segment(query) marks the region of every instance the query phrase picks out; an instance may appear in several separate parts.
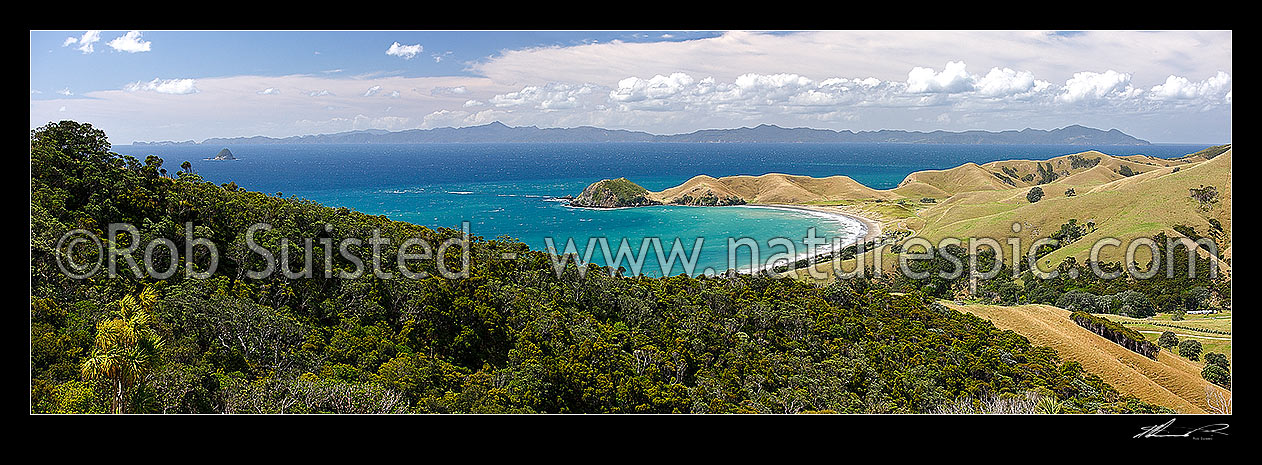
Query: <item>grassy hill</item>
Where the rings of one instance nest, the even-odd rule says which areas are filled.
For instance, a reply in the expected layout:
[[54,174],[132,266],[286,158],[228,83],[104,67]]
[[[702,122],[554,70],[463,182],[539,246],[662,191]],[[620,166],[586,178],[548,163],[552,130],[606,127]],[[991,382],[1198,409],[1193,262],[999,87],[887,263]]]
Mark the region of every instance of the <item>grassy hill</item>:
[[[1091,220],[1097,228],[1081,240],[1067,245],[1042,259],[1040,263],[1053,265],[1071,256],[1081,262],[1088,258],[1091,246],[1097,238],[1114,237],[1126,242],[1141,236],[1147,237],[1163,232],[1172,237],[1183,237],[1174,227],[1178,225],[1190,226],[1202,233],[1215,229],[1210,220],[1216,220],[1222,227],[1222,249],[1231,247],[1231,150],[1211,160],[1186,164],[1177,167],[1153,167],[1141,174],[1113,179],[1097,167],[1042,186],[1045,196],[1033,204],[1026,199],[1027,188],[972,192],[957,195],[921,213],[927,224],[918,234],[935,243],[945,237],[1006,237],[1012,235],[1012,223],[1020,223],[1026,240],[1032,241],[1056,230],[1073,218],[1081,224]],[[1204,207],[1189,195],[1189,190],[1213,185],[1219,193],[1217,203]],[[1102,248],[1101,258],[1106,261],[1118,261],[1124,257],[1125,251],[1115,247]],[[1148,249],[1139,249],[1141,265],[1149,259],[1142,254]],[[1065,195],[1069,188],[1075,189],[1075,196]]]
[[835,176],[823,178],[772,173],[758,176],[731,176],[720,178],[697,176],[678,186],[654,193],[649,197],[665,203],[672,203],[686,195],[696,198],[711,194],[721,197],[738,197],[751,204],[802,204],[813,202],[864,199],[894,199],[901,196],[890,192],[872,189],[846,176]]
[[[1072,257],[1080,263],[1089,259],[1091,246],[1098,238],[1115,237],[1124,242],[1161,233],[1179,239],[1187,236],[1178,230],[1190,226],[1198,235],[1214,237],[1221,252],[1220,270],[1230,272],[1232,226],[1231,217],[1231,177],[1232,151],[1229,147],[1209,158],[1199,155],[1167,160],[1143,156],[1116,157],[1093,151],[1041,161],[1015,160],[994,162],[983,165],[967,164],[947,170],[924,171],[911,174],[897,188],[829,202],[814,201],[805,203],[842,205],[841,210],[867,215],[885,224],[887,230],[907,229],[935,244],[945,238],[992,237],[1004,244],[1007,237],[1021,237],[1023,252],[1037,239],[1049,236],[1071,220],[1083,225],[1090,221],[1096,227],[1084,237],[1061,248],[1042,258],[1039,264],[1046,269]],[[1193,197],[1190,190],[1213,186],[1217,193],[1213,202],[1204,203]],[[1123,261],[1125,249],[1105,246],[1100,255],[1101,261]],[[1037,185],[1045,194],[1038,202],[1029,202],[1026,194]],[[1150,260],[1147,247],[1137,249],[1137,261],[1142,265]],[[889,268],[897,265],[896,257],[889,253],[883,261]],[[919,202],[924,197],[936,198],[934,203]],[[1020,224],[1020,233],[1013,234],[1013,223]],[[1039,175],[1051,181],[1038,185]],[[891,209],[890,205],[902,205],[907,208]],[[1001,173],[1009,182],[1000,181]]]
[[976,315],[989,321],[1004,330],[1011,330],[1028,338],[1034,343],[1054,348],[1064,359],[1077,362],[1088,372],[1096,374],[1123,393],[1131,395],[1145,401],[1169,407],[1180,413],[1206,413],[1211,409],[1205,398],[1206,385],[1230,398],[1229,393],[1201,378],[1199,364],[1162,350],[1155,361],[1144,357],[1083,328],[1069,319],[1069,311],[1048,305],[1000,306],[976,305],[962,305],[944,302],[948,308]]
[[921,171],[908,175],[893,192],[906,197],[916,196],[943,197],[962,192],[993,190],[999,190],[1012,187],[1012,181],[1005,177],[999,177],[986,169],[974,163],[967,163],[960,166],[945,170],[931,170]]

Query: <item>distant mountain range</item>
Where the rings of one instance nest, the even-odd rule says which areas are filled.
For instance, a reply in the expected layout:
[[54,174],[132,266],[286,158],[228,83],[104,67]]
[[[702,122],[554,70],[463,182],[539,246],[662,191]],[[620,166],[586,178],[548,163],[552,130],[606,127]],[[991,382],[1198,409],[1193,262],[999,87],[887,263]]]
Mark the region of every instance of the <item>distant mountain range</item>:
[[497,121],[486,125],[457,128],[418,129],[399,131],[363,130],[329,134],[275,138],[262,136],[206,139],[199,144],[193,141],[134,142],[134,145],[206,145],[219,146],[249,144],[409,144],[432,143],[568,143],[613,142],[728,143],[900,143],[935,144],[1138,145],[1150,145],[1147,141],[1128,135],[1116,129],[1106,131],[1077,125],[1051,130],[1026,129],[997,132],[975,130],[960,132],[937,131],[925,132],[894,130],[860,131],[801,128],[786,128],[764,124],[753,128],[717,129],[701,130],[685,134],[657,135],[639,131],[602,129],[588,126],[571,128],[510,127]]

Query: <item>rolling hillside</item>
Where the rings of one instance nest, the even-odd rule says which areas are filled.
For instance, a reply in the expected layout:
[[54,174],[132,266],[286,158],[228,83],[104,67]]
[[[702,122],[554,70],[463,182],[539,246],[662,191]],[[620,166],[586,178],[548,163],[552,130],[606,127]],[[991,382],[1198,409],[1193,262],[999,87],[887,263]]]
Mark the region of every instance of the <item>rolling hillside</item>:
[[[652,194],[662,202],[679,195],[708,192],[739,197],[751,203],[797,203],[865,216],[881,223],[886,231],[908,231],[935,244],[945,238],[990,237],[1006,244],[1009,237],[1020,237],[1023,254],[1036,239],[1050,236],[1071,220],[1095,226],[1083,237],[1041,258],[1040,267],[1050,269],[1071,256],[1081,263],[1089,258],[1091,246],[1105,236],[1120,239],[1123,243],[1160,233],[1187,240],[1176,228],[1193,227],[1197,234],[1213,237],[1221,250],[1220,273],[1231,274],[1232,149],[1228,144],[1170,160],[1138,155],[1118,157],[1092,151],[1044,160],[1005,160],[980,165],[969,163],[954,168],[911,173],[896,189],[872,190],[842,176],[821,179],[777,174],[721,178],[697,177],[681,186]],[[1047,305],[1000,306],[943,302],[950,308],[987,318],[1000,328],[1013,331],[1038,344],[1056,349],[1063,359],[1075,361],[1125,394],[1184,413],[1207,413],[1211,408],[1206,400],[1206,388],[1231,395],[1201,377],[1201,365],[1162,349],[1155,360],[1144,357],[1083,328],[1071,321],[1067,310]],[[1106,262],[1122,262],[1126,256],[1124,247],[1105,247],[1099,259]],[[886,249],[880,258],[886,270],[898,267],[898,256]],[[816,265],[828,281],[835,271],[829,262]],[[1139,247],[1136,259],[1143,266],[1149,261],[1147,247]],[[1036,203],[1026,196],[1035,185],[1045,193]],[[801,279],[814,280],[804,269],[786,272]],[[1213,341],[1219,349],[1230,353],[1230,341]],[[1201,194],[1208,185],[1217,193],[1208,201]],[[855,259],[841,263],[842,270],[853,270]],[[871,251],[864,257],[867,267],[874,263]],[[1013,223],[1021,226],[1014,235]],[[1192,247],[1206,257],[1206,251]]]
[[[652,202],[697,204],[696,199],[708,198],[722,202],[713,204],[793,204],[823,206],[872,219],[888,231],[908,231],[935,244],[945,238],[990,237],[1005,243],[1018,224],[1023,252],[1036,240],[1050,235],[1071,220],[1095,226],[1085,237],[1062,247],[1041,259],[1040,265],[1046,269],[1072,257],[1081,263],[1089,259],[1091,246],[1100,238],[1113,237],[1124,242],[1161,233],[1174,238],[1184,237],[1175,227],[1190,227],[1203,236],[1212,236],[1221,249],[1220,271],[1230,272],[1231,242],[1231,146],[1216,146],[1181,158],[1164,159],[1142,155],[1112,156],[1094,150],[1042,160],[1004,160],[983,164],[967,163],[951,169],[912,172],[895,189],[881,190],[869,188],[844,175],[821,178],[774,173],[757,176],[697,176],[676,187],[646,194]],[[1120,247],[1104,247],[1099,258],[1107,262],[1123,261],[1126,251]],[[1192,192],[1211,185],[1217,193],[1211,201],[1197,200]],[[1148,248],[1140,247],[1135,258],[1141,265],[1149,263]],[[1038,202],[1030,202],[1026,195],[1036,186],[1045,193]],[[897,260],[883,260],[887,267],[894,267]]]
[[[1045,270],[1072,256],[1080,263],[1089,259],[1091,246],[1100,238],[1113,237],[1126,243],[1135,238],[1153,236],[1162,232],[1173,238],[1185,237],[1174,228],[1188,225],[1202,235],[1212,235],[1221,249],[1220,271],[1229,273],[1232,243],[1231,198],[1232,151],[1229,147],[1209,158],[1199,155],[1167,160],[1141,156],[1115,157],[1092,151],[1040,161],[1013,160],[977,165],[971,163],[947,170],[925,171],[910,174],[899,187],[891,190],[867,192],[847,199],[830,198],[840,211],[862,214],[885,224],[887,230],[907,229],[935,244],[945,238],[990,237],[1005,243],[1008,237],[1020,237],[1023,253],[1037,239],[1048,236],[1073,219],[1079,224],[1094,223],[1095,229],[1082,238],[1055,251],[1039,260]],[[1191,196],[1191,190],[1211,186],[1218,192],[1212,202],[1203,203]],[[1099,259],[1114,262],[1124,260],[1125,248],[1103,247]],[[1026,194],[1036,185],[1045,193],[1039,202],[1029,202]],[[1140,246],[1135,256],[1141,265],[1149,262],[1148,248]],[[897,264],[896,257],[889,253],[883,262],[889,269]],[[1030,177],[1044,176],[1049,182],[1029,181]],[[920,203],[922,197],[937,198],[935,203]],[[997,173],[1005,173],[1011,184],[1001,181]],[[831,266],[819,266],[820,270],[831,275]],[[1020,224],[1020,232],[1013,234],[1013,223]]]
[[[1098,238],[1115,237],[1125,242],[1138,237],[1150,237],[1161,231],[1172,237],[1182,237],[1173,226],[1187,225],[1202,233],[1215,229],[1210,220],[1216,220],[1222,227],[1222,248],[1231,247],[1231,150],[1211,160],[1187,163],[1169,167],[1148,166],[1147,170],[1138,175],[1114,177],[1101,169],[1110,166],[1106,163],[1040,186],[1046,195],[1034,204],[1026,199],[1027,187],[990,191],[975,191],[958,194],[920,213],[927,225],[917,234],[934,242],[946,237],[1010,237],[1013,223],[1022,223],[1023,239],[1031,240],[1048,235],[1073,218],[1081,224],[1092,220],[1097,228],[1085,237],[1054,252],[1043,259],[1043,264],[1056,264],[1070,256],[1081,262],[1088,258],[1091,246]],[[1212,185],[1218,190],[1217,202],[1203,206],[1189,195],[1189,190]],[[1102,248],[1102,260],[1115,261],[1123,258],[1125,251],[1115,247]],[[1146,249],[1140,248],[1140,263],[1147,263]],[[1122,166],[1133,162],[1110,159]],[[1075,195],[1067,196],[1066,190],[1075,189]]]
[[1142,400],[1171,408],[1180,413],[1207,413],[1210,407],[1205,398],[1206,385],[1230,398],[1229,393],[1201,378],[1201,367],[1164,349],[1153,360],[1131,351],[1081,327],[1069,319],[1070,311],[1047,305],[998,306],[978,305],[961,305],[943,301],[946,306],[955,310],[970,313],[989,320],[1001,329],[1013,331],[1030,339],[1032,343],[1054,348],[1064,360],[1077,361],[1088,372],[1095,374],[1123,393],[1132,395]]
[[796,204],[825,201],[864,199],[894,199],[900,197],[895,193],[869,188],[846,176],[836,176],[821,178],[774,173],[757,176],[733,176],[718,178],[703,175],[694,177],[681,185],[651,194],[651,198],[668,204],[687,194],[695,198],[712,194],[719,197],[736,196],[752,204]]

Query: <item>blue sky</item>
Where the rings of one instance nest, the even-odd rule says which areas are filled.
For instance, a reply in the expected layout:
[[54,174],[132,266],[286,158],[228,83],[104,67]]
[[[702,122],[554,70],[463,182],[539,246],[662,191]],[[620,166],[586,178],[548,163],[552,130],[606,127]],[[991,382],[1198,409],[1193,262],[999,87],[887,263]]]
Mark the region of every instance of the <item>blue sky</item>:
[[[104,32],[93,53],[86,54],[72,47],[61,46],[67,37],[83,35],[84,31],[33,31],[31,35],[31,82],[41,84],[43,93],[31,98],[53,98],[60,89],[70,88],[80,94],[92,91],[116,89],[128,83],[160,76],[192,76],[208,78],[250,74],[274,76],[324,73],[350,76],[380,73],[410,77],[474,75],[467,68],[468,63],[486,59],[502,51],[540,47],[561,47],[616,40],[627,42],[672,41],[718,36],[713,32],[636,32],[498,31],[476,32],[442,31],[359,32],[353,31],[154,31],[142,32],[142,40],[153,43],[149,52],[129,53],[112,50],[105,43],[128,31]],[[404,45],[420,44],[424,50],[412,59],[402,60],[382,53],[396,41]]]
[[1074,124],[1119,130],[1156,142],[1230,142],[1231,86],[1231,31],[797,31],[791,32],[609,31],[31,31],[31,127],[62,118],[86,121],[106,130],[117,145],[137,140],[179,140],[260,135],[276,137],[372,128],[394,130],[484,124],[490,121],[546,127],[596,126],[667,133],[762,124],[837,129],[969,130],[1048,129]]

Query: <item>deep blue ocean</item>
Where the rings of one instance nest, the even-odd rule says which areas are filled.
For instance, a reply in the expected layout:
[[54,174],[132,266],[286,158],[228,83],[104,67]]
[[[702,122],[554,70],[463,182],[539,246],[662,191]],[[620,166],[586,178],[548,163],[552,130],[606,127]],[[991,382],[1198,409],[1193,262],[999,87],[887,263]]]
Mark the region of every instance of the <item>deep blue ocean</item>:
[[[843,174],[876,189],[893,188],[912,171],[950,168],[966,162],[984,163],[1004,159],[1045,159],[1092,149],[1113,155],[1143,154],[1166,158],[1181,156],[1206,147],[1198,145],[1102,146],[870,144],[695,144],[619,143],[605,144],[245,145],[229,146],[237,161],[209,161],[223,146],[114,146],[113,151],[141,159],[150,154],[161,156],[172,173],[184,161],[191,161],[194,172],[215,183],[234,182],[245,189],[306,199],[425,226],[458,228],[467,220],[472,235],[490,238],[508,234],[536,250],[543,250],[549,237],[560,251],[571,238],[581,256],[586,251],[589,237],[604,238],[615,255],[621,239],[628,239],[631,250],[638,255],[644,238],[658,237],[668,257],[673,240],[680,239],[685,253],[691,253],[697,237],[704,238],[693,274],[729,268],[728,239],[751,238],[760,243],[760,264],[772,255],[789,252],[786,247],[769,245],[768,240],[781,236],[796,242],[795,255],[807,252],[802,240],[811,226],[819,237],[853,239],[862,227],[853,222],[792,211],[746,207],[707,208],[669,206],[608,210],[570,208],[547,197],[578,194],[588,184],[607,178],[625,177],[653,191],[675,186],[696,175],[724,176],[780,173],[821,177]],[[641,273],[661,276],[655,249],[649,250]],[[736,268],[750,266],[749,249],[742,246]],[[606,264],[599,249],[591,255],[593,263]],[[669,274],[685,272],[678,259]]]

